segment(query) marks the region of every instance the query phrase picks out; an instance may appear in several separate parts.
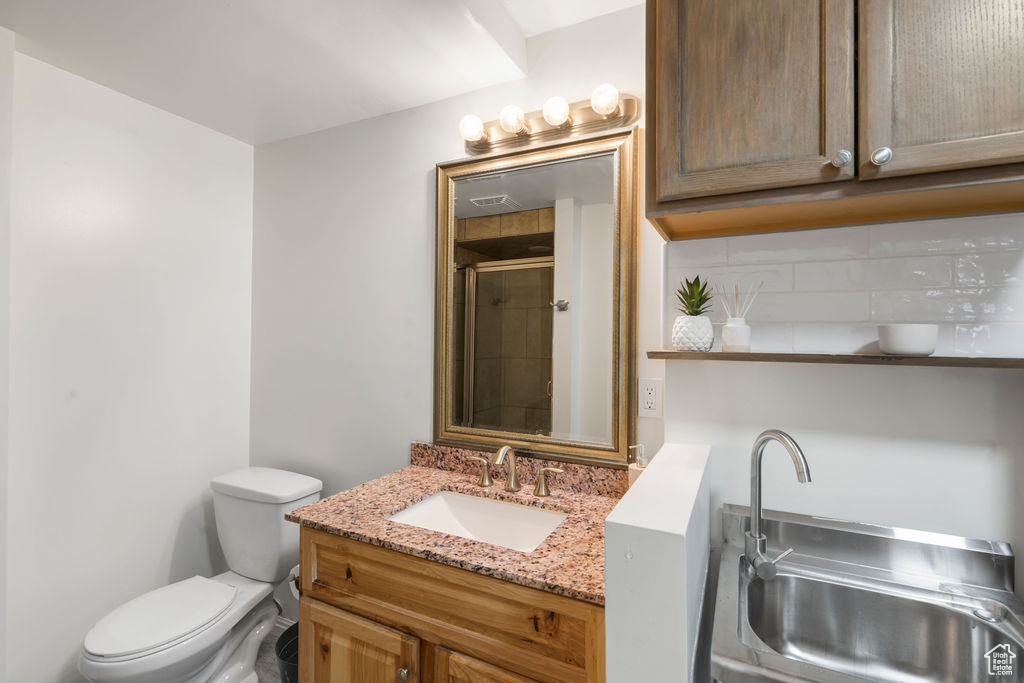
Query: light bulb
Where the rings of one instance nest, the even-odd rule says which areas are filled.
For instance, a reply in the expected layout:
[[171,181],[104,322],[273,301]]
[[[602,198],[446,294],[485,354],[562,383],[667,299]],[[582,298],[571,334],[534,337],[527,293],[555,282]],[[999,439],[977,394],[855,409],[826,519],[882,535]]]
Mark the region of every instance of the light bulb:
[[459,132],[462,138],[468,142],[477,142],[486,139],[486,132],[482,120],[476,115],[470,114],[463,117],[459,123]]
[[590,100],[592,109],[600,115],[607,116],[613,113],[618,109],[619,101],[619,94],[616,88],[609,84],[601,84],[594,89]]
[[563,97],[555,96],[548,99],[543,106],[543,119],[550,125],[554,127],[560,127],[566,124],[570,119],[570,111],[568,102]]
[[519,134],[528,132],[524,113],[522,109],[515,105],[508,105],[502,109],[499,115],[499,122],[502,129],[508,133]]

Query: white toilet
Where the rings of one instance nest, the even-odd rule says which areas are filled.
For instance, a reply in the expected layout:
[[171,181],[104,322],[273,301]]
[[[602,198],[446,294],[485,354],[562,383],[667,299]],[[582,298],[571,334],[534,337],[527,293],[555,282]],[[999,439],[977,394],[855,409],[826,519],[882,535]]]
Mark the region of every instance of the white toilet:
[[258,683],[254,668],[258,648],[275,623],[279,610],[272,597],[275,585],[285,579],[298,559],[298,526],[284,520],[285,513],[318,500],[323,482],[310,477],[277,469],[250,467],[217,477],[211,483],[218,536],[230,570],[212,578],[196,576],[147,593],[124,604],[99,620],[86,636],[79,662],[79,672],[93,682],[174,683]]

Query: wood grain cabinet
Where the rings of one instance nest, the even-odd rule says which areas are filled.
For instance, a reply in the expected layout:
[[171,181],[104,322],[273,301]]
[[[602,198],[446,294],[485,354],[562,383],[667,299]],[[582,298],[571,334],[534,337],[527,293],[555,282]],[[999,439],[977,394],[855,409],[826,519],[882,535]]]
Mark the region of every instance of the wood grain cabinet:
[[391,683],[395,681],[419,681],[420,639],[350,613],[304,597],[300,602],[300,659],[305,663],[303,680],[319,683],[335,681],[357,681],[361,683]]
[[[849,179],[854,176],[853,5],[847,0],[682,0],[658,3],[657,107],[656,148],[658,161],[655,183],[657,200],[661,201]],[[829,162],[834,155],[838,165]]]
[[379,681],[415,681],[425,683],[521,683],[528,680],[546,683],[599,683],[604,681],[604,613],[602,607],[303,527],[300,532],[301,558],[300,643],[299,678],[302,683],[375,683]]
[[1024,208],[1024,0],[648,0],[647,215],[668,239]]
[[859,165],[861,180],[1024,161],[1024,0],[860,0],[860,144]]

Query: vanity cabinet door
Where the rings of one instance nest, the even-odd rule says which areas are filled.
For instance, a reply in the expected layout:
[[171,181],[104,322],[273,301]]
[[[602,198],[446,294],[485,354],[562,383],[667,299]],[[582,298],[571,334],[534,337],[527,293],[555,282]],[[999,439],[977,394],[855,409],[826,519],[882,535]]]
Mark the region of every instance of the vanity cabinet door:
[[300,602],[300,641],[299,678],[302,683],[393,683],[397,681],[419,682],[420,642],[418,638],[339,609],[303,597]]
[[526,678],[469,656],[436,646],[435,652],[434,683],[533,683],[533,679]]
[[653,132],[647,151],[653,160],[649,172],[656,202],[848,180],[854,176],[854,83],[853,74],[854,28],[853,0],[648,0],[648,66],[649,126]]
[[861,180],[1010,163],[1024,161],[1024,0],[861,0],[859,23],[859,176]]

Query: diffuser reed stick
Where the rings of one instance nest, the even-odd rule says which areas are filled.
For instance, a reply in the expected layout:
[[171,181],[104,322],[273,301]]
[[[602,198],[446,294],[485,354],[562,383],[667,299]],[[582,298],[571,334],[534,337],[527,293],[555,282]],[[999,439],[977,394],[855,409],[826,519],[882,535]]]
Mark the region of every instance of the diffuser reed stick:
[[764,285],[764,281],[761,281],[756,290],[753,289],[753,282],[747,296],[744,300],[743,306],[740,308],[739,315],[740,318],[745,318],[750,309]]

